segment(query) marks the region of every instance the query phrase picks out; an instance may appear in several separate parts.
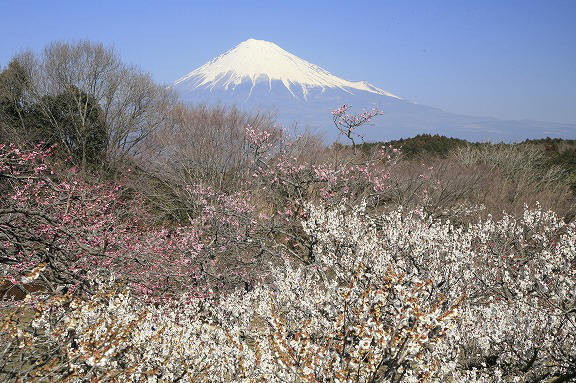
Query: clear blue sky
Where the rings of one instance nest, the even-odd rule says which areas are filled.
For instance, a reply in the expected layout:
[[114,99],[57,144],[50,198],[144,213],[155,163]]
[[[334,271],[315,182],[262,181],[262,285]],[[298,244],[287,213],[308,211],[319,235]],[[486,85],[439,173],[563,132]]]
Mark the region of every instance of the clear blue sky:
[[88,39],[114,46],[125,60],[151,73],[157,81],[167,84],[242,41],[251,38],[273,41],[285,49],[348,80],[365,80],[409,100],[458,113],[516,119],[533,119],[576,123],[576,0],[492,0],[410,1],[384,0],[371,2],[353,1],[209,1],[18,1],[0,0],[0,65],[5,65],[14,54],[23,49],[39,50],[50,41]]

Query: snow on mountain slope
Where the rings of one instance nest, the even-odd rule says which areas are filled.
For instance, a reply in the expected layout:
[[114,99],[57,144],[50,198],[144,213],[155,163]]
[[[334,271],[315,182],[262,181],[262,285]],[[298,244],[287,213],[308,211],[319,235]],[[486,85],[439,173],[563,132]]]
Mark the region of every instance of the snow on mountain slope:
[[175,86],[186,86],[190,88],[197,88],[206,87],[211,89],[218,87],[226,89],[234,88],[247,80],[251,81],[253,87],[258,82],[267,82],[271,90],[273,81],[280,81],[289,92],[296,98],[295,88],[300,88],[305,99],[310,88],[318,87],[322,89],[331,88],[337,88],[351,93],[355,90],[358,90],[391,97],[400,98],[392,94],[363,81],[355,82],[345,80],[331,74],[325,70],[298,57],[288,52],[271,42],[260,40],[250,39],[241,43],[234,48],[219,56],[176,81]]
[[184,102],[211,105],[230,105],[245,111],[271,113],[280,124],[286,127],[296,126],[324,136],[327,142],[338,139],[330,111],[343,104],[353,105],[353,112],[360,112],[364,109],[376,108],[385,113],[374,120],[374,125],[365,127],[362,133],[367,141],[382,141],[412,136],[423,133],[444,135],[478,141],[521,141],[527,138],[551,137],[576,138],[576,125],[529,121],[508,121],[491,118],[460,115],[405,100],[363,81],[355,82],[344,80],[284,50],[274,43],[260,40],[249,39],[186,75],[175,82],[172,87]]

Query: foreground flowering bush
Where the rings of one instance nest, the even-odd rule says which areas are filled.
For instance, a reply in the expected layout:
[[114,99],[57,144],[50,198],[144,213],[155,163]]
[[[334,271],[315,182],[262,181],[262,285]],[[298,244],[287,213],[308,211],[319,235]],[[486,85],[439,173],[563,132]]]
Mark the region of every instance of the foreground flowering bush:
[[[2,284],[2,292],[13,284],[13,291],[20,291],[25,295],[28,289],[41,286],[46,290],[54,291],[63,288],[86,289],[92,278],[112,275],[129,283],[139,291],[155,298],[161,298],[184,288],[195,288],[201,278],[199,253],[202,249],[198,230],[191,226],[171,228],[155,227],[149,224],[150,218],[143,203],[136,197],[129,199],[123,198],[121,184],[88,182],[79,177],[74,168],[57,171],[55,165],[49,162],[51,150],[22,151],[16,147],[0,145],[0,187],[3,193],[0,203],[0,273],[7,282]],[[42,274],[33,272],[34,278],[22,277],[33,270],[43,270]]]
[[18,366],[17,375],[26,380],[48,376],[55,380],[83,381],[87,379],[125,381],[276,381],[360,381],[413,381],[437,379],[447,375],[453,367],[451,348],[446,342],[445,335],[456,313],[455,306],[443,311],[441,299],[431,301],[426,289],[428,281],[404,288],[401,276],[388,272],[382,276],[368,276],[358,269],[346,286],[324,282],[313,273],[289,268],[275,271],[278,283],[273,286],[259,286],[249,293],[231,295],[215,302],[186,296],[171,305],[154,306],[137,299],[127,290],[103,283],[98,292],[88,300],[70,296],[54,298],[36,306],[37,313],[28,332],[19,331],[7,324],[4,328],[7,350],[23,349],[28,355]]
[[537,381],[556,376],[557,381],[566,381],[573,378],[576,371],[576,288],[576,229],[574,223],[567,224],[555,214],[538,209],[527,210],[520,219],[506,215],[496,222],[490,218],[464,227],[456,227],[449,222],[435,219],[418,210],[404,212],[401,208],[394,212],[372,218],[361,205],[351,211],[347,209],[311,209],[311,216],[304,224],[308,232],[316,237],[318,251],[333,254],[327,269],[334,271],[337,278],[346,279],[346,268],[364,259],[371,259],[375,273],[382,273],[385,267],[392,267],[399,272],[405,272],[404,279],[413,283],[425,278],[431,279],[430,292],[445,295],[448,301],[463,299],[460,309],[461,315],[455,326],[447,335],[458,350],[456,377],[461,380],[476,378],[497,381],[501,378],[519,381]]
[[97,283],[97,293],[89,298],[70,294],[54,297],[36,305],[33,322],[23,328],[7,317],[1,330],[5,344],[3,361],[16,354],[29,356],[2,365],[4,376],[30,381],[42,377],[49,380],[150,381],[382,382],[524,382],[529,381],[568,382],[576,372],[576,228],[550,212],[528,208],[522,217],[490,218],[462,227],[430,217],[421,210],[398,210],[378,215],[368,214],[364,205],[330,207],[307,205],[302,224],[304,232],[314,241],[310,264],[290,262],[272,267],[269,282],[256,284],[253,288],[219,296],[202,297],[186,294],[169,304],[155,305],[139,299],[130,289],[114,281]]

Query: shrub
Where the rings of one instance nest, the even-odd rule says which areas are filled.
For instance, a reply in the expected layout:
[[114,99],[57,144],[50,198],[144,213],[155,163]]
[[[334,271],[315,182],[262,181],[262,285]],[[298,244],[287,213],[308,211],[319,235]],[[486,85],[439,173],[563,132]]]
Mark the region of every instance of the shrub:
[[396,211],[372,217],[363,206],[337,208],[308,205],[302,229],[315,240],[313,263],[306,265],[290,262],[272,267],[270,282],[256,284],[249,292],[241,290],[218,297],[183,296],[167,305],[150,305],[115,283],[103,281],[95,294],[88,299],[67,294],[36,305],[38,314],[30,326],[24,329],[4,324],[3,335],[7,345],[4,352],[35,352],[36,365],[19,364],[11,373],[29,381],[45,376],[72,381],[118,379],[125,381],[177,379],[183,381],[327,381],[360,382],[465,381],[474,382],[566,380],[575,374],[576,330],[574,324],[576,225],[567,225],[554,214],[537,209],[526,210],[522,218],[507,216],[499,220],[483,220],[464,228],[426,215],[422,210]]
[[1,187],[4,194],[0,207],[0,241],[2,253],[2,276],[8,277],[11,283],[23,289],[27,279],[23,275],[39,268],[43,269],[42,282],[50,292],[60,287],[89,289],[91,279],[113,274],[122,281],[128,281],[143,292],[158,297],[177,293],[183,289],[195,289],[199,267],[198,255],[202,248],[197,231],[191,227],[178,227],[171,230],[150,226],[148,217],[143,206],[137,197],[130,200],[123,200],[121,186],[113,183],[90,183],[79,178],[73,168],[56,175],[48,159],[50,152],[38,149],[34,151],[22,151],[14,146],[0,146],[0,171],[2,175]]

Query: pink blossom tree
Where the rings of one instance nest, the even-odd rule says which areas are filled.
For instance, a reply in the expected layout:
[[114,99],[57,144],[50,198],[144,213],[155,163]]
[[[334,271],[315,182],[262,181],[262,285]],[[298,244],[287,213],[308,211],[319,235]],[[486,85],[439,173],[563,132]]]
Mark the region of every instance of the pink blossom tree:
[[41,150],[23,151],[14,146],[1,146],[0,151],[0,171],[2,175],[1,185],[4,195],[0,209],[0,241],[2,273],[12,284],[26,293],[26,284],[31,283],[22,276],[40,267],[44,271],[36,276],[44,287],[51,291],[64,286],[84,289],[89,288],[92,280],[112,275],[137,287],[144,293],[160,296],[169,295],[183,289],[195,288],[200,279],[200,254],[203,246],[198,232],[194,227],[157,228],[149,224],[151,220],[138,196],[126,197],[120,184],[87,182],[78,176],[73,168],[66,170],[58,170],[49,162],[50,152]]
[[374,108],[368,111],[357,114],[350,114],[349,111],[351,107],[345,104],[331,111],[334,124],[340,135],[344,136],[351,142],[354,149],[356,145],[355,139],[363,140],[363,136],[359,133],[359,128],[367,124],[375,117],[384,113]]

